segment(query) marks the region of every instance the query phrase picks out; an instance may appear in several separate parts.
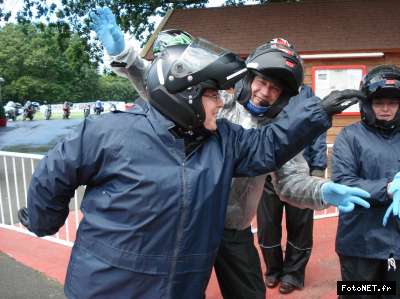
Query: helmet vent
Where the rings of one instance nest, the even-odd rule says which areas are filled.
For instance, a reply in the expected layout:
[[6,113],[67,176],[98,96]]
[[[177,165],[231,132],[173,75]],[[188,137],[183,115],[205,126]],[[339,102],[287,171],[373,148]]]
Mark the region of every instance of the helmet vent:
[[385,84],[388,85],[393,85],[393,87],[396,83],[396,80],[389,79],[391,80],[386,80]]
[[293,68],[295,67],[295,64],[287,60],[286,62],[285,62],[288,67]]

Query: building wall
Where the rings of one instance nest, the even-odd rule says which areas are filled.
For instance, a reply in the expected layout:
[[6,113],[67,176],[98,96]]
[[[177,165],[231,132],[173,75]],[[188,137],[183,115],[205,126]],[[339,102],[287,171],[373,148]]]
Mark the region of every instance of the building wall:
[[[329,59],[307,60],[304,61],[305,69],[305,77],[304,81],[307,85],[312,86],[312,67],[317,66],[325,66],[348,65],[365,65],[368,72],[372,68],[378,65],[383,64],[394,64],[400,67],[400,52],[393,52],[391,53],[385,53],[384,57],[378,58],[338,59]],[[327,139],[327,143],[333,143],[336,137],[340,132],[342,128],[360,120],[360,116],[350,115],[336,115],[333,119],[333,123],[332,128],[328,130]]]

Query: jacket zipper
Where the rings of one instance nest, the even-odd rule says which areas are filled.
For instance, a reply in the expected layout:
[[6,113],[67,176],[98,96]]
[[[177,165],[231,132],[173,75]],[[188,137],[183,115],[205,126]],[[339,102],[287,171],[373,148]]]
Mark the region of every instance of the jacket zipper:
[[180,217],[176,235],[176,239],[175,246],[173,253],[173,258],[171,264],[171,268],[170,272],[168,285],[167,290],[167,294],[172,297],[171,290],[172,292],[173,281],[176,274],[177,257],[179,253],[180,249],[180,245],[183,237],[183,229],[186,218],[187,212],[187,208],[185,204],[187,200],[187,192],[185,174],[185,157],[182,163],[182,173],[181,171],[182,177],[182,200],[180,204],[181,217]]

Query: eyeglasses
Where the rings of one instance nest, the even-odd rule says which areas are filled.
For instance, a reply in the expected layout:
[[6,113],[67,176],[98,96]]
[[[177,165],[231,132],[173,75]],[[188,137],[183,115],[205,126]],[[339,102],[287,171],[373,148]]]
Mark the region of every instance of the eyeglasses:
[[202,95],[210,99],[214,102],[217,102],[222,99],[219,93],[215,93],[209,94],[210,93],[205,93]]

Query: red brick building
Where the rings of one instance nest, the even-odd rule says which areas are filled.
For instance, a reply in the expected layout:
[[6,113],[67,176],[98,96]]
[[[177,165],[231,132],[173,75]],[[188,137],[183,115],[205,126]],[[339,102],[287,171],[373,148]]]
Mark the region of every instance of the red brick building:
[[[257,46],[277,36],[285,38],[294,44],[304,61],[305,67],[305,83],[312,85],[317,94],[322,95],[329,89],[336,88],[341,89],[347,80],[350,85],[358,86],[361,76],[372,67],[381,64],[395,64],[400,66],[400,0],[303,0],[297,3],[275,3],[238,7],[223,7],[196,9],[181,9],[168,12],[156,32],[171,28],[178,28],[187,31],[195,36],[202,37],[219,45],[228,48],[245,57]],[[332,143],[336,135],[343,126],[359,119],[358,109],[354,107],[351,111],[335,117],[334,126],[328,133],[328,143]],[[147,57],[151,57],[151,47],[154,35],[141,53]]]

